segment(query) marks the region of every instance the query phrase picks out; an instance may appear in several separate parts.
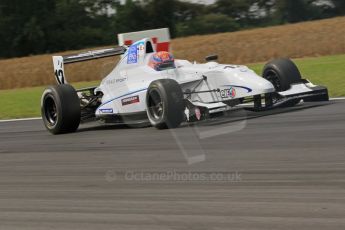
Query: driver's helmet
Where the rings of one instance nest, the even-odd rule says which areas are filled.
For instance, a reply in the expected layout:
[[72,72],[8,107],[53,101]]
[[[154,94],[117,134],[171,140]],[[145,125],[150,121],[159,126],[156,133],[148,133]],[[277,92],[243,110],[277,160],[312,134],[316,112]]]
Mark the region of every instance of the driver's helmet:
[[175,61],[173,55],[168,52],[164,51],[160,51],[162,52],[158,52],[152,55],[149,62],[149,66],[157,71],[163,71],[163,70],[175,68]]

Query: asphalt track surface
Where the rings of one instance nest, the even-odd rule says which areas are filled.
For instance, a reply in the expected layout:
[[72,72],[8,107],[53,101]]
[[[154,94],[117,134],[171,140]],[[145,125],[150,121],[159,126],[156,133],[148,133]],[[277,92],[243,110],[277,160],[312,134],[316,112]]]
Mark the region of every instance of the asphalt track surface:
[[198,230],[243,229],[314,229],[345,229],[345,101],[334,101],[329,103],[303,104],[291,109],[282,109],[271,112],[254,113],[238,110],[223,118],[219,118],[193,126],[184,126],[174,131],[145,128],[138,129],[114,126],[82,125],[78,133],[53,137],[44,129],[41,121],[23,121],[0,123],[0,229],[98,229],[148,229],[194,229]]

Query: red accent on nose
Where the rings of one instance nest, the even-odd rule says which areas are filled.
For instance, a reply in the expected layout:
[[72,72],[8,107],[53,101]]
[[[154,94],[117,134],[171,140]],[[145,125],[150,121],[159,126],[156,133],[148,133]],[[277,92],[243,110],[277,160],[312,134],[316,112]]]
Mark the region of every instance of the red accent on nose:
[[124,43],[124,45],[129,46],[133,44],[133,41],[131,40],[126,40]]
[[168,42],[163,42],[161,43],[157,43],[157,47],[156,48],[157,52],[164,51],[169,52],[170,43]]
[[153,37],[152,40],[154,44],[157,44],[158,42],[158,38],[157,37]]

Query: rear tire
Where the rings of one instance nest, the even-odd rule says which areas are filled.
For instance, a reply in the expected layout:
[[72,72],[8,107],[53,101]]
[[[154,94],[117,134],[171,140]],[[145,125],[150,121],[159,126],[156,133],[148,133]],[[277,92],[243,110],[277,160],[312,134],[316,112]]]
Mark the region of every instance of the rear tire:
[[147,115],[152,126],[156,127],[158,129],[176,128],[183,122],[184,118],[184,113],[185,105],[184,98],[182,90],[180,86],[176,81],[169,79],[161,79],[151,83],[148,89],[146,101]]
[[[262,76],[264,78],[272,83],[276,90],[276,92],[282,92],[290,89],[292,84],[298,83],[302,82],[302,78],[299,70],[297,66],[289,59],[285,58],[280,58],[282,59],[277,59],[270,62],[265,65]],[[294,106],[299,103],[302,99],[294,99],[283,105],[287,106]],[[278,97],[278,95],[273,95],[273,97]]]
[[80,101],[76,91],[71,85],[58,85],[56,86],[49,86],[44,92],[42,96],[41,103],[41,111],[42,117],[44,124],[48,131],[55,135],[58,134],[70,133],[74,132],[78,129],[80,122],[81,116]]

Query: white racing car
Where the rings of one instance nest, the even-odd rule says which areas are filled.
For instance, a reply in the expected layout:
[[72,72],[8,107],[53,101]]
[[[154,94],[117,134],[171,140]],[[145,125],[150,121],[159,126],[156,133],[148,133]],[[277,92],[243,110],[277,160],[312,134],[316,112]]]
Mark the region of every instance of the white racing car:
[[[94,51],[73,55],[53,57],[56,78],[58,85],[48,87],[43,94],[41,104],[42,116],[45,126],[51,133],[56,134],[75,132],[81,122],[97,120],[109,123],[136,125],[145,125],[149,124],[159,129],[176,128],[183,122],[194,122],[207,119],[213,115],[229,110],[233,107],[253,102],[252,109],[256,111],[268,110],[283,106],[294,106],[302,100],[307,101],[328,101],[328,88],[314,85],[308,81],[301,78],[300,72],[294,63],[288,59],[277,59],[267,64],[264,68],[262,77],[258,75],[247,67],[243,66],[217,63],[217,55],[207,57],[205,64],[192,63],[186,60],[176,60],[168,51],[156,52],[151,39],[142,39],[128,47],[122,46],[116,48]],[[123,55],[118,64],[108,76],[104,78],[99,86],[76,90],[66,82],[64,70],[64,64],[84,61],[118,55]]]

